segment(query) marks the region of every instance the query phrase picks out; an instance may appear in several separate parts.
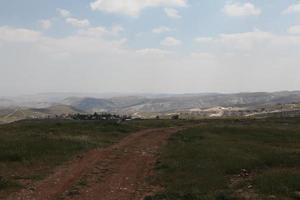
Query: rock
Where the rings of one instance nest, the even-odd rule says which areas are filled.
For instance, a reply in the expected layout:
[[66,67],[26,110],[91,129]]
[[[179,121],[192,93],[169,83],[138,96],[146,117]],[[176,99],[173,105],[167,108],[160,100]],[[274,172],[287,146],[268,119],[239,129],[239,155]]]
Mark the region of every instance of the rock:
[[295,193],[294,191],[294,195],[295,199],[299,199],[300,200],[300,191],[296,191]]
[[29,190],[33,191],[37,190],[33,187],[29,187]]
[[241,171],[239,175],[241,177],[248,177],[249,176],[249,172],[245,169],[241,169]]

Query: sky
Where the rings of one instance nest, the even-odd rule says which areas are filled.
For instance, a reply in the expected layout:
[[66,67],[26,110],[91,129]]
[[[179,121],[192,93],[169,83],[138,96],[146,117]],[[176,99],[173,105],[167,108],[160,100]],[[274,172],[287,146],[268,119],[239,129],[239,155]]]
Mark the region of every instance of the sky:
[[78,1],[64,0],[0,0],[0,96],[55,92],[100,93],[114,92],[129,93],[187,93],[220,92],[224,93],[293,90],[300,90],[300,2],[296,0],[234,0],[228,1],[212,0],[82,0]]

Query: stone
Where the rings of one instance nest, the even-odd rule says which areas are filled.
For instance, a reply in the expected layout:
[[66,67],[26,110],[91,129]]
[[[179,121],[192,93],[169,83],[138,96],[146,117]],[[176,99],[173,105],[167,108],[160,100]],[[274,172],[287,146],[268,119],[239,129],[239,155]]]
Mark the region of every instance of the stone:
[[300,200],[300,191],[296,191],[295,193],[294,191],[294,195],[295,199],[299,199]]

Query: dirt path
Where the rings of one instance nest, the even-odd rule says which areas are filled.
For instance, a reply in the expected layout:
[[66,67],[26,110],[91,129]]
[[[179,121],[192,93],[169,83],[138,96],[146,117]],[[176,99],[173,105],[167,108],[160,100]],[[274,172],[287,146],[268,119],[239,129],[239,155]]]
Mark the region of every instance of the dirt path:
[[34,187],[30,189],[25,189],[20,192],[9,197],[8,200],[55,200],[59,199],[90,200],[139,200],[156,189],[147,184],[147,178],[153,174],[153,168],[157,159],[160,147],[165,144],[170,135],[178,131],[177,129],[170,128],[168,129],[154,129],[133,133],[116,144],[104,149],[100,149],[92,150],[84,154],[79,156],[74,160],[65,165],[58,168],[55,173],[39,183]]

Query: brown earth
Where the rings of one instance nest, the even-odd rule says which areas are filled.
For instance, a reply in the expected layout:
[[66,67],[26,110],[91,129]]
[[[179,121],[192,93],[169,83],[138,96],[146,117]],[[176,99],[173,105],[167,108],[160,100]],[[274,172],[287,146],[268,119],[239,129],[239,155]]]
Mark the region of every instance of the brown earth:
[[141,131],[130,135],[116,144],[104,149],[95,149],[79,156],[75,159],[62,166],[57,168],[54,173],[44,180],[34,185],[8,197],[8,200],[55,200],[59,199],[90,200],[139,200],[160,189],[150,185],[148,179],[153,175],[153,171],[161,146],[165,144],[170,135],[178,131],[178,129],[172,128],[167,129],[154,129]]

